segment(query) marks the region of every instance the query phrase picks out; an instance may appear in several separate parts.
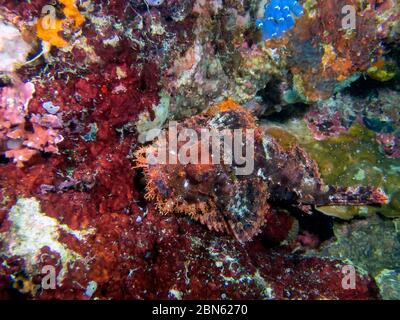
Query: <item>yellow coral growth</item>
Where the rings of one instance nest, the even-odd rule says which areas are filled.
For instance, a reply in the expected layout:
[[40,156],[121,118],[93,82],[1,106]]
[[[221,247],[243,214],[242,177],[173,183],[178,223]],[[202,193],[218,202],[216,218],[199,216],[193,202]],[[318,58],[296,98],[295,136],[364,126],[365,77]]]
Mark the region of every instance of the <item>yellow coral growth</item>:
[[13,278],[13,288],[19,290],[21,293],[26,294],[30,294],[35,295],[37,291],[39,288],[39,286],[33,283],[32,279],[28,279],[28,278],[22,275],[18,275]]
[[388,81],[392,79],[396,76],[396,70],[389,64],[388,64],[383,60],[378,60],[374,65],[367,70],[367,74],[373,79],[379,81],[384,82]]
[[75,25],[75,28],[79,28],[83,24],[85,20],[84,16],[80,13],[77,7],[76,8],[75,0],[58,0],[64,7],[63,12],[66,17],[65,20],[55,20],[55,26],[51,28],[44,28],[43,18],[39,19],[36,25],[36,29],[38,38],[49,44],[51,46],[55,46],[59,48],[65,48],[69,43],[58,34],[63,30],[64,24],[68,19],[74,21]]
[[75,21],[75,27],[78,28],[84,23],[85,19],[84,17],[79,11],[75,4],[75,0],[59,0],[60,3],[64,5],[64,7],[63,12],[66,17],[71,19]]
[[329,76],[327,72],[332,71],[336,74],[336,78],[338,81],[342,81],[346,80],[350,73],[352,65],[352,61],[350,57],[344,57],[342,58],[338,57],[332,45],[328,44],[329,45],[324,45],[324,55],[321,61],[324,68],[323,76]]
[[61,20],[56,20],[54,28],[44,28],[43,25],[43,18],[39,19],[36,25],[36,30],[38,38],[48,43],[52,46],[57,46],[55,47],[62,48],[68,46],[68,42],[62,38],[59,34],[63,29],[63,21]]

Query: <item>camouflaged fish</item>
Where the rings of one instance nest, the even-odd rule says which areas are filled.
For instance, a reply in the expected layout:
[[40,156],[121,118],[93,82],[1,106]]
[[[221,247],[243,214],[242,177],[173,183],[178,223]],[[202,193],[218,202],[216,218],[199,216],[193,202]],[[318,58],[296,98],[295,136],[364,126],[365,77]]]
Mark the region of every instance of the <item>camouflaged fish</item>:
[[[136,154],[137,166],[143,168],[147,181],[146,199],[153,201],[162,213],[183,213],[207,226],[211,230],[231,234],[241,242],[250,240],[260,231],[265,221],[265,213],[271,210],[271,205],[294,206],[306,212],[311,212],[312,206],[384,204],[389,200],[380,189],[372,187],[340,187],[325,185],[320,176],[316,163],[298,146],[283,148],[276,139],[264,132],[256,123],[255,119],[251,113],[231,100],[227,100],[203,113],[185,120],[174,127],[163,131],[163,138],[159,138],[151,144],[140,149]],[[238,130],[242,131],[240,147],[236,151],[244,157],[246,150],[251,150],[252,171],[244,173],[243,157],[228,156],[234,150],[233,143],[229,146],[222,137],[239,138],[235,134]],[[219,132],[224,131],[224,135],[219,135],[214,139],[191,139],[189,134],[200,137],[206,129]],[[200,159],[210,161],[187,161],[192,152]],[[176,141],[172,140],[172,130],[175,134],[186,133]],[[167,154],[167,161],[158,161],[161,154]],[[180,151],[185,148],[184,156],[177,156],[176,150]],[[214,152],[215,146],[220,147],[220,154]],[[191,133],[185,132],[189,128]],[[175,149],[170,147],[175,144]]]

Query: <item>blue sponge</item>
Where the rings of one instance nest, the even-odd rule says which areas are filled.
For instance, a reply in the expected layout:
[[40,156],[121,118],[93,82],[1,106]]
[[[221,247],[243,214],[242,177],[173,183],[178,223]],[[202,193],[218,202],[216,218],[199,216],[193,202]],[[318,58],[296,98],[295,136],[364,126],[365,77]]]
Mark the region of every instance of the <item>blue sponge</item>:
[[263,39],[265,40],[273,38],[278,38],[282,36],[284,32],[291,28],[295,25],[295,18],[303,15],[304,13],[303,7],[295,0],[272,0],[264,6],[264,17],[261,19],[257,19],[256,26],[262,30]]

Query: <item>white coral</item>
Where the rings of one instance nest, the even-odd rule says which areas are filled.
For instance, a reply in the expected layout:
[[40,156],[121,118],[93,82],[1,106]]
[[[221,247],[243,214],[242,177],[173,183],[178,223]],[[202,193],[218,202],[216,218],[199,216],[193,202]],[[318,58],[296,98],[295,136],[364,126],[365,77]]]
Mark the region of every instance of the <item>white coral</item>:
[[48,247],[51,251],[60,255],[60,260],[62,267],[57,277],[57,283],[60,286],[68,269],[68,265],[72,263],[76,260],[81,260],[84,258],[76,252],[72,250],[64,243],[60,242],[60,231],[66,232],[72,235],[78,240],[83,241],[90,234],[94,233],[95,229],[75,230],[70,229],[67,225],[61,224],[58,220],[47,215],[41,211],[40,204],[38,200],[34,198],[20,198],[17,202],[11,209],[8,215],[8,220],[10,224],[9,230],[0,234],[0,243],[3,243],[0,247],[0,256],[10,257],[14,256],[24,258],[26,269],[30,274],[35,273],[35,269],[41,257],[41,251],[44,247]]
[[31,49],[30,45],[24,41],[20,32],[16,27],[6,23],[0,20],[0,72],[13,72],[17,69],[19,65],[25,63],[27,57]]

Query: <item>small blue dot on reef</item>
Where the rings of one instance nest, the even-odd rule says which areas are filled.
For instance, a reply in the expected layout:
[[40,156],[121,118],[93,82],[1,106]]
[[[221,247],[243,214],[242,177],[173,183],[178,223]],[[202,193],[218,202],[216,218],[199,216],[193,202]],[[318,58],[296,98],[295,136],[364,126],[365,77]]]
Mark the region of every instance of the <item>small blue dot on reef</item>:
[[261,19],[257,19],[256,26],[262,30],[263,39],[265,40],[273,38],[278,38],[282,36],[285,31],[292,28],[295,24],[295,18],[303,15],[304,11],[301,5],[295,0],[271,0],[265,5],[264,9],[264,17]]

